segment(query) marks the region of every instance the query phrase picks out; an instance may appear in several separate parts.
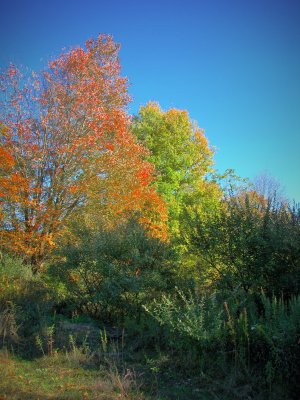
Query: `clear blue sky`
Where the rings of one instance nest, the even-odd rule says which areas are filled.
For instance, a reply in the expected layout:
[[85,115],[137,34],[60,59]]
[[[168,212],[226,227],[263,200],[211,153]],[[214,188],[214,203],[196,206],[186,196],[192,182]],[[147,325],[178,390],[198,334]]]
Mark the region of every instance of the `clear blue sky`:
[[240,176],[252,178],[265,169],[282,183],[289,198],[300,202],[300,0],[181,0],[155,0],[149,1],[137,0],[91,1],[64,0],[58,1],[9,0],[0,2],[0,65],[5,67],[10,61],[38,70],[65,47],[83,44],[85,40],[100,33],[109,33],[122,45],[120,56],[124,74],[130,79],[130,92],[134,99],[129,112],[137,113],[139,106],[150,100],[157,100],[164,109],[172,107],[189,110],[191,116],[205,131],[211,145],[217,147],[216,164],[218,169],[234,168]]

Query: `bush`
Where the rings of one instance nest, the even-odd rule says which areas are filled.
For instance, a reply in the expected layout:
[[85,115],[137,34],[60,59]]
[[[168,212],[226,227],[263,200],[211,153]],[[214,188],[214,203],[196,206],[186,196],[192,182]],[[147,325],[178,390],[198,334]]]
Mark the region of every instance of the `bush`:
[[272,297],[270,300],[263,293],[260,298],[262,305],[262,313],[256,319],[251,322],[251,356],[254,362],[258,363],[261,367],[262,371],[269,386],[276,384],[280,384],[283,388],[286,387],[291,394],[300,392],[300,372],[299,368],[300,360],[300,296],[292,298],[286,302],[281,298]]
[[[187,295],[178,289],[176,297],[164,294],[159,301],[155,300],[148,307],[144,305],[144,309],[150,313],[160,324],[165,325],[177,336],[177,334],[186,339],[190,338],[198,342],[204,349],[208,346],[210,342],[218,338],[221,334],[223,328],[224,312],[217,301],[215,295],[209,296],[193,296],[190,291]],[[175,340],[175,344],[180,341]]]
[[65,290],[65,303],[72,304],[72,311],[79,310],[99,319],[110,321],[114,320],[123,321],[126,315],[138,317],[141,310],[141,305],[172,285],[171,254],[167,245],[157,239],[149,237],[139,224],[132,220],[117,226],[114,230],[100,230],[96,233],[92,232],[87,229],[82,229],[76,234],[77,242],[69,244],[61,250],[62,259],[54,264],[51,269],[52,278],[64,284]]
[[232,297],[224,302],[222,297],[215,294],[208,296],[187,295],[178,290],[177,296],[163,296],[161,301],[154,300],[152,304],[145,308],[160,324],[168,328],[169,334],[168,340],[173,347],[180,350],[180,358],[183,363],[187,353],[196,355],[193,360],[188,359],[189,367],[194,360],[193,366],[206,373],[214,364],[213,377],[222,370],[225,378],[231,368],[238,374],[244,376],[245,381],[249,381],[249,377],[256,371],[256,376],[262,390],[273,390],[273,386],[280,386],[284,391],[292,396],[299,390],[300,375],[299,371],[300,355],[300,297],[294,297],[286,302],[275,297],[269,299],[263,293],[259,297],[245,296],[241,307],[241,297]]
[[269,295],[275,294],[279,297],[282,293],[287,298],[300,293],[300,209],[286,204],[276,205],[253,192],[240,194],[223,201],[223,208],[208,220],[204,220],[201,216],[196,213],[190,216],[190,234],[187,245],[190,252],[197,256],[198,277],[201,281],[213,283],[215,288],[223,290],[232,290],[240,286],[246,292],[253,292],[260,293],[262,288]]
[[7,344],[17,346],[21,350],[28,350],[28,340],[31,341],[36,333],[50,316],[55,300],[54,292],[48,288],[45,277],[37,274],[33,274],[30,266],[23,263],[21,259],[7,255],[3,255],[0,261],[0,310],[2,317],[0,320],[0,334],[2,337],[2,345]]

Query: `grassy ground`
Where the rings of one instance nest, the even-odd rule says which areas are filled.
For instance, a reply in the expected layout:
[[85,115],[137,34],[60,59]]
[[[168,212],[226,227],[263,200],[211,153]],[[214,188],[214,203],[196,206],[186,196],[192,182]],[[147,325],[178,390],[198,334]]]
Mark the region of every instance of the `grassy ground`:
[[81,365],[69,358],[63,353],[52,356],[45,356],[32,360],[26,360],[13,356],[3,349],[0,353],[0,400],[78,400],[82,399],[99,400],[115,400],[119,399],[134,400],[218,400],[253,399],[249,390],[249,385],[241,385],[234,390],[231,382],[220,381],[208,382],[199,377],[189,378],[185,377],[181,374],[177,375],[171,370],[162,368],[158,371],[153,367],[135,363],[126,368],[117,369],[115,364],[98,367],[94,365]]
[[115,400],[119,399],[138,400],[166,400],[171,399],[182,400],[186,399],[193,400],[199,399],[208,400],[218,399],[210,390],[200,389],[189,379],[178,380],[168,377],[167,371],[159,375],[136,365],[119,372],[115,366],[98,367],[77,365],[63,354],[59,354],[51,357],[47,356],[33,360],[26,360],[15,357],[3,350],[0,354],[0,400],[77,400],[81,399],[100,400]]
[[130,371],[124,374],[117,373],[116,371],[103,371],[93,368],[87,368],[71,365],[65,356],[45,357],[35,360],[28,361],[12,357],[6,352],[2,352],[0,360],[0,400],[45,400],[49,399],[64,400],[91,399],[95,400],[131,399],[146,399],[140,392],[136,382],[134,374]]

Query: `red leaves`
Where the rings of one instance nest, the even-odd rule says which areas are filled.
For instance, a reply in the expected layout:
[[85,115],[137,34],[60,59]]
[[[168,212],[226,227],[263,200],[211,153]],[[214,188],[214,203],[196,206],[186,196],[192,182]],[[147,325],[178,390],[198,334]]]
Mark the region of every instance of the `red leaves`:
[[17,70],[17,69],[12,63],[7,70],[7,74],[10,78],[11,76],[11,78],[16,76],[18,71]]
[[152,231],[164,231],[165,211],[164,206],[152,185],[154,178],[154,167],[143,159],[148,152],[135,141],[130,132],[130,119],[125,110],[130,98],[127,92],[127,79],[120,76],[118,53],[119,46],[108,36],[100,35],[96,40],[90,39],[86,44],[86,48],[77,48],[63,54],[49,64],[48,69],[39,75],[33,74],[31,84],[20,84],[21,75],[15,67],[11,66],[1,79],[1,86],[6,96],[0,105],[0,118],[8,128],[2,131],[0,144],[2,213],[2,243],[17,252],[22,252],[38,260],[42,260],[64,228],[73,212],[80,208],[81,213],[89,214],[96,221],[105,214],[112,222],[131,213],[139,213],[141,220]]
[[113,151],[115,148],[115,146],[110,142],[109,141],[106,145],[106,149],[110,151]]
[[0,165],[2,170],[6,172],[10,171],[14,165],[15,163],[15,162],[12,156],[7,150],[2,147],[0,147]]
[[143,165],[141,169],[136,173],[136,177],[139,179],[140,179],[142,185],[148,185],[151,181],[153,178],[152,173],[153,175],[153,167],[149,165]]

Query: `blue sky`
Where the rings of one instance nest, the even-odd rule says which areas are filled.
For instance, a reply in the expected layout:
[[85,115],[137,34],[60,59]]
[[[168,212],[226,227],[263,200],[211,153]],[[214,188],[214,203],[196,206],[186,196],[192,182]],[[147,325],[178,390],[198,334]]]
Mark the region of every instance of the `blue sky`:
[[191,116],[205,131],[211,145],[216,147],[215,161],[218,169],[234,168],[239,176],[251,178],[266,170],[283,184],[289,199],[300,200],[300,0],[210,0],[205,1],[187,0],[183,1],[153,0],[78,1],[72,0],[56,1],[11,0],[0,2],[0,66],[6,66],[10,61],[39,70],[64,47],[82,45],[88,38],[97,36],[99,32],[112,34],[115,40],[121,44],[120,57],[124,75],[128,76],[130,83],[130,92],[134,99],[129,112],[134,113],[149,100],[157,100],[164,109],[172,107],[188,110]]

